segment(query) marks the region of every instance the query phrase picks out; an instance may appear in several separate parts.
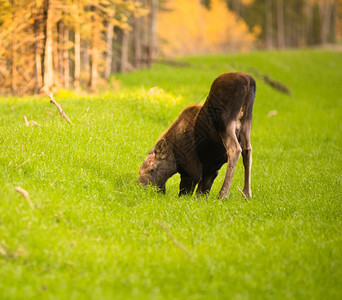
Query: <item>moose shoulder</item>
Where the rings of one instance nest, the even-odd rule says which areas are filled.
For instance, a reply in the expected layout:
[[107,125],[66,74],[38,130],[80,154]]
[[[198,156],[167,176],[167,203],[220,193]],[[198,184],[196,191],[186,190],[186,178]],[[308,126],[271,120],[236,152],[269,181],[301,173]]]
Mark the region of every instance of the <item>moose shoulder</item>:
[[185,108],[181,114],[159,138],[154,148],[152,148],[139,170],[140,176],[138,182],[144,185],[151,184],[157,186],[161,191],[165,191],[166,181],[177,172],[181,174],[180,190],[179,195],[192,194],[198,184],[196,193],[200,194],[209,192],[220,168],[227,162],[227,172],[220,193],[221,198],[228,197],[233,174],[240,154],[242,154],[245,171],[244,193],[251,198],[250,176],[252,160],[252,150],[250,140],[250,136],[252,120],[252,112],[256,89],[256,82],[250,75],[243,73],[225,73],[214,79],[208,97],[203,105],[193,105]]

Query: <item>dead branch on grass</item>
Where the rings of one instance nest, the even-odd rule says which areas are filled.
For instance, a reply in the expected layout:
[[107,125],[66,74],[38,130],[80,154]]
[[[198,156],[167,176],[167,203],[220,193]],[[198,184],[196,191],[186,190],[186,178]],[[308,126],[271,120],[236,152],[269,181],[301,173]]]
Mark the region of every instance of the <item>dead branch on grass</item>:
[[191,259],[192,259],[192,256],[190,252],[173,236],[170,230],[167,225],[163,222],[159,220],[157,220],[156,224],[162,228],[166,233],[172,241],[175,246],[182,251]]
[[242,195],[245,200],[248,201],[248,198],[244,192],[237,186],[237,188]]
[[30,161],[30,158],[28,159],[16,167],[16,169],[19,169],[20,168]]
[[25,124],[27,127],[32,126],[40,126],[38,123],[32,120],[30,121],[28,121],[26,116],[24,114],[24,120]]
[[10,249],[10,248],[5,241],[1,241],[0,244],[0,255],[7,259],[15,259],[19,258],[19,257],[27,254],[27,251],[21,246],[15,250],[14,251]]
[[277,113],[277,110],[273,110],[269,111],[269,113],[267,115],[268,118],[270,118],[277,115],[278,111]]
[[34,204],[33,203],[30,199],[29,193],[27,191],[20,187],[15,187],[15,190],[19,193],[24,197],[31,208],[34,208]]
[[73,125],[73,124],[66,114],[65,113],[62,108],[61,105],[56,102],[53,97],[53,93],[51,93],[49,94],[50,102],[51,104],[55,105],[61,115],[68,123]]

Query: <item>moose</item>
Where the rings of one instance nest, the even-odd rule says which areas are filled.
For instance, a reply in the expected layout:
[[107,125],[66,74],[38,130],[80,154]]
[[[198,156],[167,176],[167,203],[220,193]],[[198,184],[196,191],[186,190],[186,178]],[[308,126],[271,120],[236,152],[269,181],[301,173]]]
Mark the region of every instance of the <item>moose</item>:
[[225,178],[219,194],[219,198],[228,198],[232,179],[240,154],[242,154],[244,169],[244,184],[243,193],[248,197],[252,197],[251,183],[252,149],[250,139],[252,120],[252,112],[256,91],[256,83],[252,76],[240,72],[222,73],[213,82],[204,105],[192,105],[185,108],[179,116],[158,139],[156,145],[149,151],[148,155],[139,170],[139,177],[138,182],[144,186],[149,184],[155,186],[161,191],[165,193],[165,183],[173,175],[178,172],[181,178],[179,195],[192,194],[197,186],[196,194],[205,194],[209,192],[220,168],[227,162],[227,168]]

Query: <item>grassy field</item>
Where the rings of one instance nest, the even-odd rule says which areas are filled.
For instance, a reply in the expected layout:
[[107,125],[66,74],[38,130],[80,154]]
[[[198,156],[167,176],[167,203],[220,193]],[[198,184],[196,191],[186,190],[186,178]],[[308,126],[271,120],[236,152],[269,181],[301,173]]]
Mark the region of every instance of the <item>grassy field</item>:
[[[121,89],[101,92],[97,95],[80,95],[60,91],[55,97],[75,125],[68,125],[46,98],[0,98],[0,299],[342,299],[342,293],[342,80],[342,52],[303,50],[185,58],[188,67],[157,64],[151,69],[121,75],[112,80]],[[153,189],[144,190],[137,186],[138,168],[158,137],[186,105],[203,102],[214,78],[221,73],[234,70],[265,74],[286,84],[292,95],[281,94],[257,78],[257,95],[255,103],[252,136],[253,153],[252,184],[253,199],[245,201],[236,187],[243,187],[243,168],[240,160],[236,170],[229,199],[225,201],[217,199],[225,171],[223,167],[208,197],[177,197],[179,177],[175,176],[168,181],[166,195],[157,194]],[[18,185],[30,193],[29,201],[14,190]],[[23,115],[41,125],[37,127],[25,127]]]

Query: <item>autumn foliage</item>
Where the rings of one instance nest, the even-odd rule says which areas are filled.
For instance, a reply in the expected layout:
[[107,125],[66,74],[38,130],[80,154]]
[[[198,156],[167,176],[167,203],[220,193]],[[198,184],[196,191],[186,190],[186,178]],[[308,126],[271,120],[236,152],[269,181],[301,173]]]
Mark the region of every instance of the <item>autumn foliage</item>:
[[211,53],[231,51],[244,51],[252,48],[257,36],[257,31],[251,33],[243,20],[238,18],[227,6],[224,0],[213,0],[209,10],[197,0],[171,0],[168,1],[167,10],[160,13],[158,20],[160,43],[160,50],[165,56],[175,55],[201,53]]

